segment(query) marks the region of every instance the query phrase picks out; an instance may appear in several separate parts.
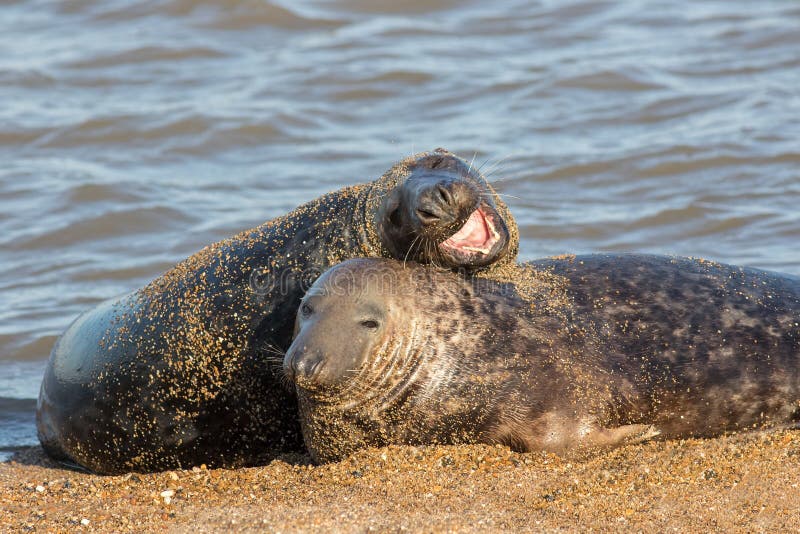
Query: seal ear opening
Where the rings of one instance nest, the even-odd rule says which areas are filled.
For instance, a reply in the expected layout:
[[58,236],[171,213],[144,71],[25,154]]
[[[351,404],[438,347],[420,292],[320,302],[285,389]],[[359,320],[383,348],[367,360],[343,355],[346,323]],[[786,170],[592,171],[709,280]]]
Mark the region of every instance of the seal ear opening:
[[395,190],[390,193],[385,199],[383,205],[383,210],[388,220],[394,227],[398,227],[402,225],[401,215],[400,210],[401,204],[398,192]]
[[393,208],[389,213],[388,217],[391,224],[395,226],[400,226],[401,224],[399,204]]

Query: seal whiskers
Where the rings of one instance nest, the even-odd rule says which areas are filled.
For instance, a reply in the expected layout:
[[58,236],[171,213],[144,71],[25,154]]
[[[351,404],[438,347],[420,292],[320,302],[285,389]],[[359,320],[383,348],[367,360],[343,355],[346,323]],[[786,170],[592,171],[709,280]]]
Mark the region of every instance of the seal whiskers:
[[420,332],[416,321],[410,321],[409,326],[410,332],[401,338],[397,348],[397,354],[402,353],[401,365],[387,373],[387,379],[395,381],[391,387],[384,389],[385,393],[380,397],[375,408],[375,412],[382,412],[391,409],[409,387],[415,387],[422,369],[421,363],[425,355],[425,349],[428,345],[420,338]]

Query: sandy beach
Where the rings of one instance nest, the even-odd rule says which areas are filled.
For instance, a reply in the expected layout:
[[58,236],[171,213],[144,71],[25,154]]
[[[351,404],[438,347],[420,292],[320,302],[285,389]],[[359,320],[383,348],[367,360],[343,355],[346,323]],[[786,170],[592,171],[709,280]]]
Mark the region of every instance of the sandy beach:
[[304,456],[284,457],[266,466],[228,470],[199,468],[161,473],[97,476],[66,470],[49,461],[38,448],[31,448],[0,467],[0,529],[4,532],[286,532],[319,531],[359,532],[598,531],[662,532],[667,531],[783,532],[800,530],[800,431],[753,432],[708,440],[663,441],[623,449],[581,461],[569,461],[547,454],[517,454],[503,447],[479,446],[437,447],[395,447],[363,451],[339,463],[313,467]]

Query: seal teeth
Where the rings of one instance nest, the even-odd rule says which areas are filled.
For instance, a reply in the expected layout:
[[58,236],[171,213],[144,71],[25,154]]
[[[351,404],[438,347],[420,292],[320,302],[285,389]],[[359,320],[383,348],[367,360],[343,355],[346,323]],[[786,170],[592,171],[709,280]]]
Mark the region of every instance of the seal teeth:
[[489,230],[493,241],[495,242],[499,240],[501,236],[497,230],[491,217],[485,216],[484,215],[484,219]]
[[465,246],[460,248],[466,251],[477,252],[485,254],[488,254],[490,251],[490,249]]

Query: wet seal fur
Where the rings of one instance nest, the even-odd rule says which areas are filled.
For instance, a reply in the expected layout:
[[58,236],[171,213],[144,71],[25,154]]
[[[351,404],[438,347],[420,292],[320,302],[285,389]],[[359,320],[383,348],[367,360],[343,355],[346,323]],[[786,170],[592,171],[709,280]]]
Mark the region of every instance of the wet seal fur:
[[443,149],[403,159],[372,184],[348,187],[305,204],[289,214],[201,250],[143,288],[121,298],[105,302],[80,316],[57,341],[47,366],[36,411],[39,440],[50,456],[102,473],[158,470],[196,465],[229,466],[263,463],[281,452],[303,450],[294,392],[284,386],[280,363],[291,340],[295,311],[304,292],[324,269],[350,258],[364,256],[406,258],[467,271],[477,276],[503,277],[504,265],[514,264],[519,235],[507,208],[475,168]]
[[575,456],[659,437],[668,438],[702,437],[772,425],[797,425],[800,413],[800,277],[691,259],[643,255],[593,255],[536,261],[519,268],[542,283],[529,289],[534,302],[522,298],[514,285],[466,278],[425,266],[378,259],[354,259],[330,269],[310,288],[298,311],[295,338],[284,360],[284,371],[297,386],[305,444],[317,462],[337,461],[358,449],[369,446],[474,443],[505,444],[518,451],[548,451]]

